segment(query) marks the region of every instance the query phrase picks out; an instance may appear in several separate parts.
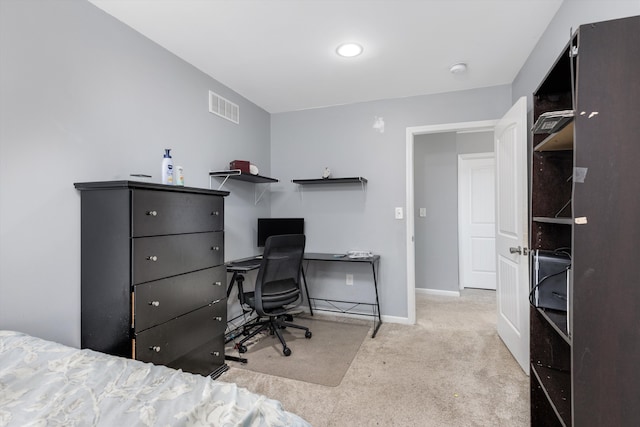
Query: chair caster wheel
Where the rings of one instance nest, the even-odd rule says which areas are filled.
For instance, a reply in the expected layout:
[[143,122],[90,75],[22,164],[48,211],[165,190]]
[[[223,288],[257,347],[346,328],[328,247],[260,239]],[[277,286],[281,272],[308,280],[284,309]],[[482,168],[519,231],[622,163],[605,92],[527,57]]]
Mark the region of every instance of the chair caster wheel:
[[288,357],[289,356],[290,356],[292,352],[291,351],[288,347],[285,347],[283,350],[283,354]]
[[247,347],[245,345],[242,345],[238,346],[238,349],[239,353],[246,353],[247,351]]
[[312,332],[310,331],[306,331],[305,334],[305,338],[310,339],[312,336]]

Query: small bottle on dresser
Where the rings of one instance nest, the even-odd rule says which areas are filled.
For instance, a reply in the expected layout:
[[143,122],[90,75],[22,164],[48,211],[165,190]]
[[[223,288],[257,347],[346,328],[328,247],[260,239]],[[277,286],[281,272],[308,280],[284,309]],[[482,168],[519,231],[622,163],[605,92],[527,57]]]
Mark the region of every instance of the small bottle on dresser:
[[162,184],[173,185],[174,181],[173,172],[173,162],[170,153],[171,149],[165,149],[165,152],[162,163]]

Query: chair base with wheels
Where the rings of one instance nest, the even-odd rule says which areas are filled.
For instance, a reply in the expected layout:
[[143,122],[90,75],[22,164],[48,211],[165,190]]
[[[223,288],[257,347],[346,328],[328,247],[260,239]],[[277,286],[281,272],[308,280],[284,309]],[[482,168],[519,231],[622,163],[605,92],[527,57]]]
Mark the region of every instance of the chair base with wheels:
[[288,315],[271,317],[267,320],[257,322],[252,324],[251,327],[254,328],[249,334],[236,344],[236,347],[240,353],[244,353],[248,350],[244,343],[258,334],[268,329],[271,335],[275,334],[278,338],[283,347],[282,351],[285,356],[289,356],[293,353],[287,345],[281,331],[287,327],[299,329],[305,331],[305,338],[310,339],[312,336],[312,332],[306,327],[292,323],[285,319],[290,316]]

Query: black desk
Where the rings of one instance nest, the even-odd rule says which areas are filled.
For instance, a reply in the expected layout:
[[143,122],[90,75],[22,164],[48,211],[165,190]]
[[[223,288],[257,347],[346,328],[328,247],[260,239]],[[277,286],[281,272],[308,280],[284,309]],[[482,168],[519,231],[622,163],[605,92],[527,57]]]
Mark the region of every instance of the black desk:
[[[375,296],[375,303],[369,303],[354,301],[333,300],[324,298],[314,298],[309,296],[307,291],[307,297],[309,304],[309,308],[312,316],[314,305],[310,301],[322,301],[327,303],[334,308],[324,308],[314,307],[319,311],[324,311],[344,313],[373,317],[374,319],[374,329],[372,335],[374,339],[382,323],[379,302],[377,282],[377,278],[380,256],[376,255],[365,258],[350,258],[346,256],[337,256],[333,254],[323,253],[304,253],[304,260],[308,266],[308,262],[338,262],[361,263],[366,263],[371,266]],[[371,306],[372,310],[372,314],[349,311],[359,305]],[[348,309],[341,309],[333,303],[354,304]],[[306,289],[307,282],[303,268],[302,274]]]
[[[333,254],[325,253],[309,253],[305,252],[304,257],[307,267],[309,262],[340,262],[363,263],[369,264],[372,269],[372,275],[375,294],[375,303],[368,303],[356,301],[351,301],[337,300],[322,298],[315,298],[310,296],[308,289],[304,265],[302,271],[302,275],[310,313],[313,317],[313,310],[335,312],[373,317],[374,319],[374,329],[371,338],[375,337],[382,323],[379,302],[377,279],[380,256],[376,255],[365,258],[350,258],[346,256],[337,256]],[[227,291],[228,298],[235,284],[244,279],[242,274],[259,268],[261,257],[252,256],[230,262],[226,264],[227,272],[233,273]],[[372,307],[372,314],[350,311],[354,308],[362,305]],[[332,308],[318,307],[315,305],[315,301],[320,301],[328,303]],[[341,309],[335,304],[353,304],[349,309]]]

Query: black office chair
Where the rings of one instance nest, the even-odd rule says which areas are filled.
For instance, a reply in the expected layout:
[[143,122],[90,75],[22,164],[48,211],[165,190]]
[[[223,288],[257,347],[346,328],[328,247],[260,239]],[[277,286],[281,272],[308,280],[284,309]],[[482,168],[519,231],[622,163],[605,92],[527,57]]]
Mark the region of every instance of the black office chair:
[[242,353],[248,351],[244,343],[257,334],[267,329],[278,337],[283,347],[283,355],[288,356],[292,353],[284,340],[281,330],[287,327],[300,329],[305,331],[305,338],[311,338],[312,332],[306,327],[289,322],[291,318],[289,313],[303,302],[301,273],[305,244],[305,236],[300,234],[270,236],[266,241],[261,265],[256,280],[254,292],[247,292],[241,291],[241,303],[245,304],[254,309],[260,318],[267,318],[251,324],[252,331],[235,346]]

